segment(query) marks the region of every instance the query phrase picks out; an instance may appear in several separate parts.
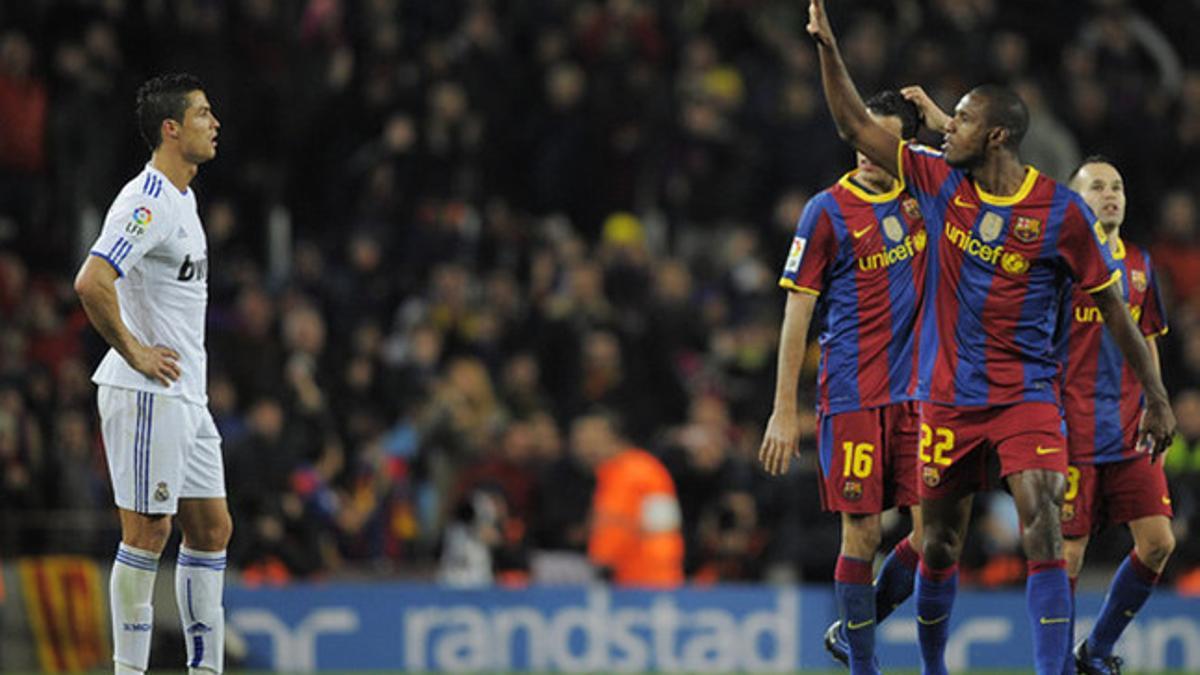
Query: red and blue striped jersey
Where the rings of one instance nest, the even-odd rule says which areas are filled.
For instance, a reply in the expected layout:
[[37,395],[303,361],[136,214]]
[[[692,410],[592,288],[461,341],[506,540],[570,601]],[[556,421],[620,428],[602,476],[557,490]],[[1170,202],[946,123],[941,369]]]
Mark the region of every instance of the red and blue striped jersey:
[[[1062,364],[1062,400],[1067,425],[1070,460],[1074,463],[1101,463],[1121,461],[1138,455],[1134,446],[1144,400],[1141,384],[1104,325],[1103,318],[1090,295],[1075,287],[1070,290],[1070,301],[1063,304],[1059,319],[1057,346]],[[1146,337],[1163,335],[1167,330],[1165,313],[1149,254],[1136,245],[1124,245],[1124,258],[1118,260],[1122,273],[1121,290],[1134,322]]]
[[997,406],[1025,402],[1058,402],[1056,379],[1059,364],[1054,348],[1054,333],[1065,284],[1071,279],[1087,292],[1096,292],[1120,277],[1107,245],[1104,231],[1080,195],[1029,167],[1018,191],[1010,196],[989,195],[962,170],[950,166],[938,151],[901,142],[897,161],[909,192],[918,199],[930,230],[925,302],[920,317],[919,395],[922,399],[953,406]]
[[826,415],[866,409],[914,399],[916,382],[915,327],[924,284],[922,270],[927,237],[919,204],[899,186],[887,194],[871,194],[852,181],[853,171],[809,201],[800,218],[779,285],[786,289],[820,296],[816,313],[821,326],[817,408]]

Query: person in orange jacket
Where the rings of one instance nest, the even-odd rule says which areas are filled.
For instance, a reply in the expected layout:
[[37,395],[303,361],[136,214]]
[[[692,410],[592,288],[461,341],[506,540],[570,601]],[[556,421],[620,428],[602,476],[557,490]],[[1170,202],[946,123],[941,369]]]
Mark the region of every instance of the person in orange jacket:
[[606,578],[622,586],[671,587],[683,584],[684,545],[681,530],[681,513],[672,478],[659,460],[644,450],[631,446],[621,435],[614,417],[606,412],[591,412],[575,419],[571,433],[572,448],[580,460],[596,472],[596,489],[593,499],[591,529],[588,544],[588,557]]

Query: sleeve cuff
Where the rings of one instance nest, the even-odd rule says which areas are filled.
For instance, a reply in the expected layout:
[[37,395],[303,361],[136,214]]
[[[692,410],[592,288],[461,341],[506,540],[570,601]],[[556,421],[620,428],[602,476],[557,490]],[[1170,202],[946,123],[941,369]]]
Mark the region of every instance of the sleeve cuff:
[[778,284],[780,287],[790,291],[800,292],[814,296],[819,296],[821,291],[799,285],[790,279],[786,278],[781,278]]
[[120,277],[125,277],[124,273],[120,266],[109,256],[106,254],[94,250],[90,251],[90,255],[97,257],[104,260],[109,264],[110,264]]
[[1150,332],[1144,333],[1144,337],[1149,338],[1153,338],[1160,337],[1166,335],[1169,331],[1169,327],[1165,326],[1159,330]]
[[1094,287],[1084,289],[1085,293],[1093,294],[1102,290],[1116,283],[1120,279],[1122,274],[1120,270],[1114,270],[1107,281]]

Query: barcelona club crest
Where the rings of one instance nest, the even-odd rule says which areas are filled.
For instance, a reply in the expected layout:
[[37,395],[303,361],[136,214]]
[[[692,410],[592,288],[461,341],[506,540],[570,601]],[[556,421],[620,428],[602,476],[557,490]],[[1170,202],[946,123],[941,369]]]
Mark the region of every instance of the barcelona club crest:
[[1062,522],[1073,520],[1076,514],[1075,509],[1075,505],[1072,503],[1065,503],[1062,508],[1061,517]]
[[1145,292],[1147,288],[1147,278],[1145,272],[1138,270],[1132,270],[1130,273],[1131,283],[1135,290],[1139,292]]
[[849,480],[844,483],[842,492],[845,499],[851,501],[857,501],[862,497],[863,489],[861,482],[853,480]]
[[905,215],[911,220],[921,219],[921,213],[919,205],[916,199],[910,197],[902,200],[902,208]]
[[1036,240],[1041,235],[1042,227],[1042,222],[1038,219],[1024,216],[1020,216],[1016,218],[1013,230],[1013,234],[1021,241],[1027,243],[1031,243]]
[[930,488],[936,487],[940,482],[940,473],[937,467],[927,465],[922,468],[922,480]]

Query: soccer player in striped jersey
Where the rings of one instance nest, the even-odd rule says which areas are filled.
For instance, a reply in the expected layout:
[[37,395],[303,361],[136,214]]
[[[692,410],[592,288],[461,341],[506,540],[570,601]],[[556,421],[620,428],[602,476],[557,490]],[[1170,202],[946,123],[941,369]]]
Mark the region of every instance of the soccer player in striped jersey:
[[[789,291],[780,340],[775,404],[759,454],[764,467],[773,474],[784,473],[798,445],[797,387],[810,321],[815,311],[822,319],[818,384],[820,492],[823,509],[842,513],[841,549],[834,574],[840,619],[825,632],[826,649],[854,673],[879,673],[874,647],[875,627],[912,593],[921,523],[916,480],[917,407],[914,401],[916,385],[915,330],[923,283],[922,268],[927,235],[919,206],[903,185],[859,152],[855,169],[809,201],[800,219],[779,285]],[[919,124],[916,107],[893,90],[873,96],[866,104],[873,118],[898,138],[914,138]],[[871,565],[882,539],[881,512],[894,506],[911,509],[914,530],[887,557],[873,586]]]
[[189,74],[157,76],[143,84],[137,94],[136,112],[140,131],[153,153],[149,162],[120,192],[107,213],[101,233],[76,277],[75,287],[91,323],[111,347],[94,374],[105,449],[122,532],[109,586],[116,675],[146,672],[153,627],[153,588],[160,558],[176,515],[184,536],[177,560],[175,587],[186,643],[189,673],[222,673],[224,625],[222,601],[226,548],[233,527],[226,503],[220,437],[207,406],[205,331],[207,296],[207,244],[191,183],[200,164],[215,158],[219,125],[200,82]]
[[1139,439],[1157,453],[1167,447],[1176,423],[1160,377],[1143,338],[1132,321],[1116,283],[1120,275],[1107,244],[1107,235],[1079,195],[1020,162],[1019,145],[1028,124],[1028,112],[1012,90],[994,85],[977,87],[961,99],[945,129],[944,154],[900,141],[869,116],[844,65],[821,0],[810,0],[808,32],[816,39],[826,99],[842,137],[880,166],[902,179],[919,202],[930,230],[926,270],[926,294],[921,316],[918,395],[922,398],[919,461],[924,546],[916,585],[918,630],[924,673],[946,674],[944,655],[957,583],[957,566],[975,492],[986,486],[986,452],[999,455],[1001,474],[1013,496],[1022,526],[1022,543],[1028,561],[1027,604],[1032,631],[1035,671],[1042,675],[1061,675],[1069,650],[1070,592],[1062,549],[1060,514],[1068,463],[1059,402],[1053,332],[1065,282],[1069,278],[1092,296],[1116,344],[1146,389],[1146,410]]
[[[1061,310],[1058,334],[1058,351],[1063,363],[1062,392],[1067,429],[1070,464],[1063,513],[1064,551],[1073,590],[1091,534],[1107,524],[1127,524],[1133,537],[1134,549],[1118,569],[1099,616],[1088,637],[1074,649],[1076,670],[1089,675],[1106,675],[1119,672],[1119,658],[1112,655],[1114,643],[1149,596],[1176,545],[1170,523],[1172,508],[1163,466],[1136,448],[1138,423],[1143,410],[1144,397],[1141,385],[1104,326],[1092,297],[1075,288]],[[1122,268],[1121,295],[1157,363],[1156,338],[1168,330],[1151,258],[1144,249],[1120,239],[1126,204],[1123,179],[1117,168],[1105,158],[1096,156],[1087,158],[1071,177],[1070,186],[1080,193],[1099,218],[1113,252]]]

